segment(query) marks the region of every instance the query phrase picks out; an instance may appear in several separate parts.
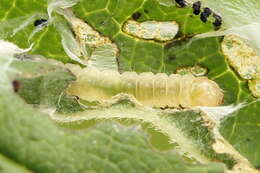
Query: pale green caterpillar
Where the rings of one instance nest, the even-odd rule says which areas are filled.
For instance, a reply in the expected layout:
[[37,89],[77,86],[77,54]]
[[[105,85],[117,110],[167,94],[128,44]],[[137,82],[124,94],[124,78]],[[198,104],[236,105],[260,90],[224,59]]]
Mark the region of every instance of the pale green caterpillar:
[[146,106],[157,107],[179,107],[180,105],[184,107],[207,106],[219,106],[223,100],[223,95],[222,91],[216,83],[206,77],[195,77],[192,75],[183,75],[173,74],[169,76],[164,73],[152,74],[154,73],[148,72],[138,74],[134,72],[125,72],[121,74],[115,71],[105,71],[101,72],[94,68],[87,68],[83,69],[75,68],[70,68],[73,73],[77,76],[77,80],[71,84],[68,90],[69,94],[74,95],[89,101],[98,101],[103,102],[110,99],[117,94],[124,93],[134,96],[139,102]]

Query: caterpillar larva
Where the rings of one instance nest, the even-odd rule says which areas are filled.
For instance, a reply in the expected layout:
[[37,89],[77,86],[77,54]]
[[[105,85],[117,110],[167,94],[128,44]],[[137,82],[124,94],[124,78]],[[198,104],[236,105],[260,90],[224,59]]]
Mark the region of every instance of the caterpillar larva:
[[101,72],[93,68],[86,68],[82,70],[72,69],[73,73],[77,75],[77,80],[70,85],[68,93],[89,101],[106,101],[110,99],[114,96],[120,93],[126,93],[134,96],[143,105],[155,107],[164,107],[168,106],[173,107],[177,107],[180,105],[185,107],[204,106],[217,106],[221,104],[223,99],[223,92],[215,82],[205,77],[195,77],[192,75],[186,75],[182,76],[177,74],[173,74],[169,76],[164,73],[152,74],[154,73],[148,72],[138,74],[134,72],[124,72],[122,75],[115,71],[105,71]]

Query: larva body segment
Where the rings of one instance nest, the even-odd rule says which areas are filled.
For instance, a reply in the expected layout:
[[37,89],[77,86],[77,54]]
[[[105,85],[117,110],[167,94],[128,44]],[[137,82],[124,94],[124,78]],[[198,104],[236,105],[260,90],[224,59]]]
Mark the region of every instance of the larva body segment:
[[119,90],[117,91],[120,93],[125,93],[129,94],[136,95],[138,91],[137,85],[138,77],[137,73],[133,72],[126,72],[120,75],[120,79],[118,85]]
[[[166,74],[162,73],[157,73],[159,74],[154,75],[154,96],[153,101],[154,99],[154,105],[158,105],[159,107],[163,107],[170,104],[168,97],[168,82],[169,78]],[[158,99],[159,98],[161,99]]]
[[153,105],[154,91],[153,92],[154,87],[153,83],[154,79],[153,80],[154,76],[153,73],[149,72],[144,72],[146,73],[140,73],[142,74],[138,75],[137,88],[137,94],[135,96],[137,100],[146,105]]
[[179,80],[180,76],[181,75],[173,74],[169,76],[168,85],[168,90],[169,100],[169,104],[168,106],[172,107],[178,105],[179,103],[179,98],[180,88],[180,84]]
[[134,96],[138,101],[144,105],[154,107],[164,107],[168,106],[173,107],[177,107],[181,105],[185,107],[204,106],[216,106],[220,105],[223,99],[223,93],[216,83],[205,77],[195,77],[192,75],[183,75],[173,74],[169,76],[163,73],[159,73],[155,75],[153,73],[149,72],[138,74],[134,72],[127,72],[120,74],[115,71],[105,71],[101,72],[92,68],[87,68],[76,73],[78,78],[78,80],[71,84],[68,91],[70,94],[75,95],[83,99],[91,101],[99,101],[103,102],[110,99],[117,94],[124,93]]

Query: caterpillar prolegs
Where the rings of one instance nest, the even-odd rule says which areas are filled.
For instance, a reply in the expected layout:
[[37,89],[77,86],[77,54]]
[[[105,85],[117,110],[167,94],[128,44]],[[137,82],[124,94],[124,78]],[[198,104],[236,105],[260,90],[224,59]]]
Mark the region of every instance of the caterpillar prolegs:
[[88,68],[82,69],[76,68],[72,69],[73,73],[77,75],[77,80],[71,84],[68,91],[70,95],[75,95],[83,99],[90,101],[107,101],[117,94],[124,93],[132,95],[141,103],[146,106],[157,107],[179,107],[180,105],[184,107],[205,106],[217,106],[221,104],[223,99],[223,95],[222,91],[216,83],[206,77],[195,77],[192,75],[183,75],[173,74],[169,76],[163,73],[154,74],[150,72],[146,72],[139,74],[132,72],[125,72],[121,74],[115,71],[105,71],[101,72],[93,68]]

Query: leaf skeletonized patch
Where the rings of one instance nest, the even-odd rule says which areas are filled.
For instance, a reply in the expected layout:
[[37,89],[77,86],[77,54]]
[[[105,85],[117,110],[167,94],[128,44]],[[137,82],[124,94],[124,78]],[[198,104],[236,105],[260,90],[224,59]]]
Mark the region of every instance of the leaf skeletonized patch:
[[260,58],[254,50],[248,46],[246,42],[241,39],[240,37],[233,35],[229,35],[224,37],[224,39],[221,46],[222,46],[222,50],[225,56],[228,61],[230,66],[232,66],[234,70],[238,73],[240,77],[248,81],[250,91],[251,91],[252,95],[258,98],[260,97]]
[[132,36],[143,39],[161,41],[168,41],[174,39],[174,38],[178,32],[179,28],[179,25],[174,21],[166,21],[162,22],[154,21],[148,21],[142,22],[140,23],[133,20],[129,20],[124,24],[123,29],[123,31]]

